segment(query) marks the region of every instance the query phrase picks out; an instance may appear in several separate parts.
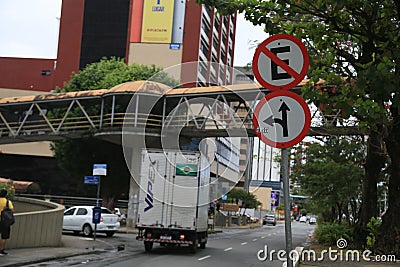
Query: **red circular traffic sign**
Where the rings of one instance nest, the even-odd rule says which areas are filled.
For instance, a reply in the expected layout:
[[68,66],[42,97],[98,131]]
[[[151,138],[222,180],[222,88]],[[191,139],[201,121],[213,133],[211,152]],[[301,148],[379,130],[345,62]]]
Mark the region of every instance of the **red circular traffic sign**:
[[302,97],[297,94],[290,91],[281,90],[267,94],[257,105],[253,114],[253,125],[256,135],[265,143],[270,146],[278,148],[287,148],[293,146],[303,140],[310,128],[311,122],[311,116],[309,108],[307,104]]
[[309,59],[307,50],[303,43],[297,38],[291,35],[285,34],[277,34],[263,41],[257,48],[254,55],[252,63],[252,68],[257,81],[266,88],[272,90],[289,90],[302,81],[308,71],[309,65]]

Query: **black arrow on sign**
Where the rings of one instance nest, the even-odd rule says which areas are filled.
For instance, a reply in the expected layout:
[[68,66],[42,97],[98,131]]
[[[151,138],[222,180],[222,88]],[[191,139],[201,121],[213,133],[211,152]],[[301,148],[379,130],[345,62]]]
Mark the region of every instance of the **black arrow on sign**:
[[281,125],[283,129],[283,137],[288,137],[287,115],[287,111],[290,111],[289,107],[287,106],[285,102],[283,102],[278,111],[282,113],[282,119],[277,118],[273,118],[272,114],[271,116],[270,116],[266,119],[263,122],[271,126],[273,126],[273,123],[277,123]]

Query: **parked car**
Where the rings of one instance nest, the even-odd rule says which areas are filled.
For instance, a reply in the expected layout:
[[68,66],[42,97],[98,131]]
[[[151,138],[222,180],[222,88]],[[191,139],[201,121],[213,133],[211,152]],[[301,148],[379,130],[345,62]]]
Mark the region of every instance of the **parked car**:
[[309,220],[309,224],[316,224],[317,220],[315,216],[311,216]]
[[[85,236],[92,236],[96,224],[92,223],[93,213],[93,206],[74,206],[64,211],[63,226],[63,230],[68,231],[72,231],[76,234],[78,234],[82,231]],[[101,210],[101,214],[100,223],[97,224],[96,233],[105,233],[109,237],[113,236],[116,231],[120,229],[120,219],[118,215],[112,213],[109,209],[102,207]]]
[[271,225],[275,226],[276,224],[276,219],[275,215],[269,214],[268,214],[264,216],[263,219],[263,225],[271,224]]
[[300,224],[302,222],[306,223],[307,221],[307,217],[305,216],[301,216],[299,220]]

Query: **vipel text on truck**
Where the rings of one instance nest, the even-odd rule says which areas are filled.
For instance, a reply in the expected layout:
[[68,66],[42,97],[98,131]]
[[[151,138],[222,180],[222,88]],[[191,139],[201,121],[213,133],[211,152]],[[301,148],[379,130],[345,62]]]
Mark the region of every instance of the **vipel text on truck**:
[[158,150],[143,150],[141,159],[140,186],[139,200],[137,222],[136,226],[139,230],[136,239],[144,242],[144,247],[147,252],[151,251],[154,243],[158,243],[162,246],[169,245],[184,246],[188,246],[192,252],[196,252],[198,247],[205,248],[207,243],[208,231],[209,186],[210,170],[209,164],[206,158],[200,152],[186,151]]

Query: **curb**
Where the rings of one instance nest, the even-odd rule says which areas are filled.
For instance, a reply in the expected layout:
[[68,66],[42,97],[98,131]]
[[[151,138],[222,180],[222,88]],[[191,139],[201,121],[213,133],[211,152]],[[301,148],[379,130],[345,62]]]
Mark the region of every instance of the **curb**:
[[[297,252],[297,256],[298,254],[299,256],[300,257],[294,260],[293,259],[293,263],[292,266],[294,267],[298,267],[300,265],[301,255],[304,249],[304,247],[297,247],[293,250]],[[283,267],[287,267],[287,261],[286,258],[282,265]]]
[[89,251],[72,253],[68,254],[60,255],[38,259],[31,260],[20,262],[8,263],[10,264],[5,263],[4,265],[2,264],[0,264],[1,267],[14,267],[25,266],[29,264],[34,264],[51,261],[73,257],[85,255],[98,254],[104,253],[106,251],[96,250],[92,250],[94,251]]
[[299,258],[294,261],[293,267],[298,267],[301,261],[301,256],[303,252],[304,248],[305,247],[296,247],[295,250],[298,254],[299,256]]

